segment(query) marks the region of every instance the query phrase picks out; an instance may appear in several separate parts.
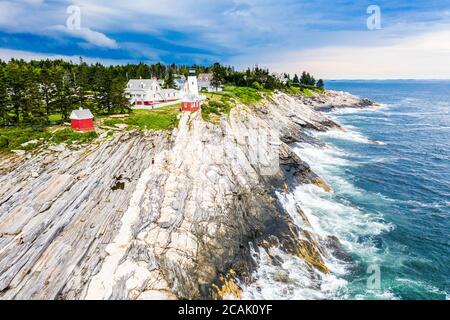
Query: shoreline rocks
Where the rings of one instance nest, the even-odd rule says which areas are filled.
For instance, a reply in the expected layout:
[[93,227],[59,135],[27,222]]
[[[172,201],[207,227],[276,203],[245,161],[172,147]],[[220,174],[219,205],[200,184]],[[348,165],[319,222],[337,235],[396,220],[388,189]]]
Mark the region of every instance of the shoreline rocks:
[[[75,149],[43,150],[0,177],[0,249],[0,290],[0,299],[183,299],[240,298],[241,283],[251,283],[256,266],[251,251],[257,247],[268,249],[274,247],[303,259],[311,274],[329,272],[323,258],[324,242],[339,254],[337,241],[322,242],[314,233],[301,208],[295,208],[302,223],[295,222],[280,202],[278,194],[291,190],[300,183],[313,183],[327,191],[332,191],[291,148],[290,143],[305,142],[321,147],[322,143],[308,134],[308,130],[324,131],[339,126],[317,110],[319,104],[334,103],[338,96],[303,98],[276,93],[258,106],[238,106],[217,125],[204,122],[199,113],[183,113],[178,128],[170,135],[163,133],[117,132],[112,140]],[[258,153],[260,140],[267,135],[267,146],[281,150],[275,160],[270,154]],[[340,96],[351,104],[354,98]]]

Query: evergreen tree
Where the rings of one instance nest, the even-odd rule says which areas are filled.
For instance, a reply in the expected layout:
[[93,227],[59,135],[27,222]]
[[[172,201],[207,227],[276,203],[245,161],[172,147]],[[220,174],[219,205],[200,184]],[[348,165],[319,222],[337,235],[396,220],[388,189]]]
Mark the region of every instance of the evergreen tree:
[[4,64],[1,60],[0,63],[0,120],[2,125],[4,126],[7,124],[8,120],[8,106],[9,102],[8,87],[6,69],[6,64]]
[[321,79],[319,79],[316,84],[317,87],[321,89],[324,89],[324,81]]
[[304,70],[301,76],[300,83],[304,85],[307,85],[308,83],[308,77],[306,72]]
[[[12,60],[7,66],[6,68],[8,76],[8,80],[10,88],[10,98],[12,110],[13,114],[14,112],[13,121],[18,125],[21,120],[21,114],[25,112],[25,109],[23,108],[26,95],[25,93],[26,85],[25,76],[20,65],[20,61]],[[26,118],[25,114],[22,118]]]
[[304,71],[302,74],[300,81],[301,84],[303,85],[314,86],[316,81],[315,81],[314,77],[313,77],[308,73]]
[[173,88],[175,84],[174,82],[174,78],[173,71],[175,69],[169,69],[168,72],[167,76],[165,80],[165,87],[168,88]]
[[296,74],[295,74],[293,79],[293,83],[297,83],[298,85],[299,81],[300,83],[298,75]]
[[98,67],[95,75],[94,90],[95,94],[93,99],[95,107],[97,112],[110,114],[112,112],[113,106],[111,98],[111,94],[112,80],[113,80],[109,72],[103,67]]
[[128,99],[125,95],[126,82],[122,79],[118,78],[120,79],[116,79],[112,82],[111,91],[111,101],[114,107],[114,111],[117,112],[122,113],[129,112],[130,110],[130,103]]
[[68,121],[70,113],[72,110],[77,108],[78,97],[78,93],[74,77],[74,73],[70,70],[66,71],[58,69],[58,74],[62,74],[60,81],[57,82],[57,96],[55,105],[55,109],[58,110],[61,115],[63,121]]
[[28,114],[28,120],[30,124],[36,125],[43,126],[47,124],[48,120],[48,116],[44,102],[44,100],[41,89],[40,84],[38,80],[40,71],[39,69],[32,70],[31,68],[26,68],[27,75],[27,79],[25,93],[25,101],[24,105],[26,108],[24,115]]
[[55,110],[58,94],[58,89],[56,83],[58,82],[61,75],[57,73],[56,67],[52,66],[45,66],[41,69],[39,77],[40,86],[43,98],[43,100],[47,117],[57,111]]
[[221,86],[225,79],[226,73],[225,69],[219,64],[221,63],[214,63],[212,70],[213,78],[212,76],[211,84],[216,90]]
[[77,100],[79,107],[83,108],[87,107],[87,102],[91,96],[89,95],[90,83],[88,65],[84,62],[82,58],[80,58],[80,62],[78,66],[74,69],[74,82],[77,94]]

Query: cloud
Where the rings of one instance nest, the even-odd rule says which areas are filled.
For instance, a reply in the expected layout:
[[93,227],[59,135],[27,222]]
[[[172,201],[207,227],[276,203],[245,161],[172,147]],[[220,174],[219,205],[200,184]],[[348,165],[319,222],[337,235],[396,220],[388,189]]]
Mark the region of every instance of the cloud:
[[79,29],[72,29],[74,30],[69,29],[65,26],[61,25],[56,25],[58,26],[53,26],[48,28],[48,30],[53,31],[84,40],[91,46],[102,47],[111,49],[115,49],[119,48],[119,47],[116,41],[108,37],[104,34],[100,32],[94,31],[89,28],[82,27]]
[[319,77],[327,79],[421,79],[450,79],[450,32],[450,28],[446,27],[442,30],[406,37],[394,43],[388,45],[370,46],[325,46],[320,48],[295,51],[276,56],[263,60],[261,63],[275,70],[293,73],[298,73],[306,69]]
[[117,49],[118,45],[116,41],[105,34],[92,28],[84,20],[82,27],[76,30],[70,30],[64,26],[69,15],[66,8],[72,4],[68,1],[64,1],[59,5],[41,0],[17,0],[13,2],[9,1],[0,2],[0,27],[5,31],[12,33],[24,33],[40,35],[45,35],[58,33],[76,39],[81,39],[85,41],[84,46],[88,44],[94,47],[100,47],[112,49]]

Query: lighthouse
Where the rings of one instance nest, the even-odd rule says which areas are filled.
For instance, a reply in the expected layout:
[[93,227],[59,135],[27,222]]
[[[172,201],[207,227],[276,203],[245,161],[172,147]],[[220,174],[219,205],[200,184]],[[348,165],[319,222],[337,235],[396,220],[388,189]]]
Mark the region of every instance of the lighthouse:
[[200,104],[203,99],[199,94],[198,83],[197,77],[195,71],[190,69],[188,78],[184,85],[183,90],[183,98],[181,104],[181,111],[196,111],[200,108]]
[[184,91],[185,95],[188,95],[199,96],[198,86],[198,82],[195,70],[191,70],[193,69],[189,70],[189,75],[187,80],[185,83],[184,87]]

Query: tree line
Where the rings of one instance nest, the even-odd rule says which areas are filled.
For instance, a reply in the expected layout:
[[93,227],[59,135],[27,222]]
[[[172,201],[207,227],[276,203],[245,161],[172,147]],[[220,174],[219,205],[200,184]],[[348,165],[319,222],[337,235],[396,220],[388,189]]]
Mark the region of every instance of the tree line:
[[[217,87],[221,85],[244,86],[271,90],[278,89],[282,90],[296,82],[296,75],[291,82],[289,76],[281,77],[271,74],[268,69],[258,67],[250,68],[244,71],[236,71],[233,67],[220,65],[218,62],[210,66],[166,65],[159,63],[149,65],[144,63],[113,66],[105,66],[99,63],[95,64],[88,64],[81,59],[78,63],[56,60],[26,61],[13,59],[8,62],[0,61],[0,125],[4,126],[19,125],[47,125],[54,119],[61,122],[68,121],[71,111],[80,108],[88,108],[96,115],[120,113],[128,112],[130,107],[125,91],[128,79],[146,79],[154,77],[165,80],[165,87],[172,87],[175,77],[189,74],[190,69],[196,70],[197,74],[204,73],[213,73],[212,85]],[[304,72],[298,82],[307,85],[319,85],[309,73]]]
[[292,79],[292,83],[300,85],[309,86],[315,86],[321,89],[324,89],[324,81],[320,78],[317,82],[315,79],[311,74],[305,71],[301,74],[301,75],[300,79],[296,73]]
[[52,116],[59,116],[61,121],[67,121],[72,110],[81,107],[90,109],[97,114],[108,114],[128,111],[129,103],[125,95],[126,79],[121,69],[116,67],[106,67],[100,64],[88,65],[82,60],[77,64],[60,60],[49,60],[25,62],[26,61],[13,59],[8,62],[0,61],[0,124],[4,126],[25,124],[26,125],[44,125],[48,124]]

